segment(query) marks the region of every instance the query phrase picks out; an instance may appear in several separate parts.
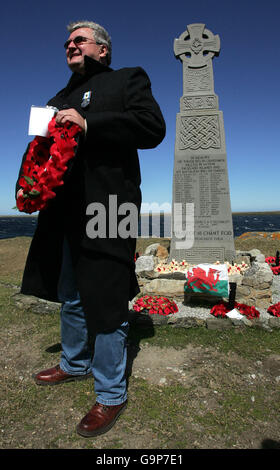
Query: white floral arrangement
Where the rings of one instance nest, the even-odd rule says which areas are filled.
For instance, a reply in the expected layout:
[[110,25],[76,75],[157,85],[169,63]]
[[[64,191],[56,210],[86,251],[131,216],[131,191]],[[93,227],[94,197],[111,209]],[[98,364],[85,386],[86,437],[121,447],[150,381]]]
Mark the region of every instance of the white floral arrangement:
[[[181,272],[185,273],[195,265],[188,263],[185,259],[179,262],[173,259],[169,264],[164,262],[160,263],[156,266],[154,270],[159,273],[163,274],[164,273]],[[221,264],[226,264],[228,269],[228,274],[229,276],[233,275],[237,273],[243,274],[250,267],[244,261],[240,264],[235,263],[232,266],[229,262],[221,263],[219,260],[212,264],[220,265]]]

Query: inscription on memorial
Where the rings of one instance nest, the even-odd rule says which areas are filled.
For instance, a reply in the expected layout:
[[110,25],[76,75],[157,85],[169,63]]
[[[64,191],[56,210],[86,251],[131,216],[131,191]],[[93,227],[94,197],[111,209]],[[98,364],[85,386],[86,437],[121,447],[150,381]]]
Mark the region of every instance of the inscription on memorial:
[[213,248],[209,246],[210,247],[200,247],[199,249],[185,250],[178,250],[178,254],[180,258],[180,259],[184,259],[188,260],[189,263],[197,264],[201,262],[200,260],[203,259],[207,258],[208,259],[208,263],[213,263],[219,260],[225,259],[226,255],[225,249],[223,248]]
[[223,228],[223,224],[231,224],[231,214],[225,219],[219,218],[220,210],[220,206],[223,200],[229,196],[226,182],[227,176],[227,170],[223,156],[216,156],[212,157],[205,155],[200,156],[192,156],[187,159],[179,159],[177,162],[177,168],[174,174],[174,184],[175,188],[174,195],[174,202],[178,203],[183,200],[194,203],[195,213],[195,241],[212,240],[221,241],[226,237],[232,237],[233,234],[232,229],[228,230]]

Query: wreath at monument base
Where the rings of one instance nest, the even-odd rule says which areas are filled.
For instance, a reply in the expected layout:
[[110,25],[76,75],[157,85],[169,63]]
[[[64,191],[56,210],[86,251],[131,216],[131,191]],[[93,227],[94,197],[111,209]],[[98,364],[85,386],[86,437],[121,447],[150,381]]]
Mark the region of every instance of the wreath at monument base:
[[[250,319],[258,318],[260,316],[260,312],[253,306],[249,306],[241,303],[235,302],[234,305],[234,309],[236,309],[243,315]],[[213,307],[210,312],[210,313],[216,317],[225,317],[227,313],[231,311],[233,309],[229,307],[229,302],[221,302]]]
[[161,296],[150,296],[146,295],[137,299],[133,306],[133,310],[137,312],[146,311],[150,314],[154,314],[165,315],[173,314],[177,312],[178,308],[175,302]]
[[270,256],[271,257],[266,257],[265,260],[270,266],[271,270],[272,270],[273,274],[278,275],[280,275],[280,264],[278,265],[276,265],[276,257]]
[[267,310],[267,312],[277,317],[280,317],[280,302],[279,302],[275,304],[270,306]]
[[46,208],[48,202],[56,196],[54,189],[64,184],[63,178],[67,169],[67,162],[75,156],[75,149],[77,145],[78,136],[82,129],[76,124],[71,123],[67,121],[64,126],[57,126],[54,116],[48,125],[49,137],[36,136],[29,145],[28,151],[24,162],[22,166],[22,174],[19,180],[19,184],[23,192],[17,197],[17,207],[19,211],[31,214],[32,213]]

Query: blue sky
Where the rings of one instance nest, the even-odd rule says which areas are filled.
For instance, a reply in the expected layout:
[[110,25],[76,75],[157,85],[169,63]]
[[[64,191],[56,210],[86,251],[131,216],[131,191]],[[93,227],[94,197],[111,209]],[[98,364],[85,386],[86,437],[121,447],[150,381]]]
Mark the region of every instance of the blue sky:
[[66,26],[69,22],[82,19],[92,20],[104,26],[112,36],[113,48],[112,65],[114,69],[126,66],[142,66],[150,76],[153,93],[161,108],[167,125],[166,139],[156,149],[139,152],[142,175],[142,185],[143,203],[172,203],[172,184],[176,119],[182,94],[182,66],[180,61],[175,59],[173,52],[173,41],[192,23],[204,23],[207,29],[220,36],[221,44],[220,56],[213,61],[215,92],[219,98],[219,106],[224,115],[224,119],[232,211],[259,211],[280,210],[279,191],[280,160],[279,155],[280,120],[279,115],[279,79],[280,75],[279,30],[280,0],[201,0],[197,2],[178,0],[167,2],[156,0],[143,0],[136,2],[125,0],[98,2],[86,0],[79,2],[71,0],[25,1],[14,0],[3,4],[1,8],[1,79],[1,154],[0,215],[15,214],[14,187],[22,156],[31,137],[27,135],[30,105],[43,106],[60,89],[64,87],[70,76],[66,63],[63,45],[68,35]]

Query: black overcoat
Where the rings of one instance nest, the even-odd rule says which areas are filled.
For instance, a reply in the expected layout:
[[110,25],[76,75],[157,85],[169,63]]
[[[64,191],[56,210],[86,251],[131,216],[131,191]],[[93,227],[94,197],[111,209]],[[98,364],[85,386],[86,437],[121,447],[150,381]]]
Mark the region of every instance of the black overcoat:
[[[86,75],[73,73],[66,87],[47,103],[60,109],[75,108],[87,121],[87,134],[80,138],[76,155],[70,163],[63,185],[56,190],[57,195],[44,210],[40,211],[36,230],[30,246],[23,277],[21,289],[22,294],[32,295],[55,302],[59,301],[57,290],[62,260],[62,249],[64,237],[68,240],[78,287],[84,309],[94,331],[103,331],[117,327],[127,319],[128,302],[139,292],[135,271],[134,258],[136,243],[136,237],[122,238],[116,229],[109,233],[109,221],[116,221],[116,214],[110,212],[109,196],[117,202],[117,207],[124,203],[133,203],[139,211],[141,206],[140,173],[137,149],[155,148],[165,136],[165,123],[159,107],[152,95],[150,81],[143,68],[124,68],[116,71],[88,57],[85,57]],[[90,220],[95,216],[88,208],[91,203],[100,203],[105,208],[106,218],[106,237],[94,237],[88,229]],[[91,91],[91,98],[88,107],[80,107],[86,91]],[[16,191],[21,188],[17,180]],[[119,215],[118,223],[125,215]]]

